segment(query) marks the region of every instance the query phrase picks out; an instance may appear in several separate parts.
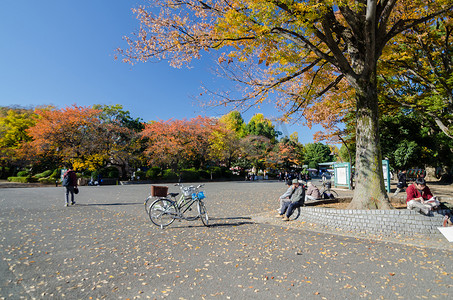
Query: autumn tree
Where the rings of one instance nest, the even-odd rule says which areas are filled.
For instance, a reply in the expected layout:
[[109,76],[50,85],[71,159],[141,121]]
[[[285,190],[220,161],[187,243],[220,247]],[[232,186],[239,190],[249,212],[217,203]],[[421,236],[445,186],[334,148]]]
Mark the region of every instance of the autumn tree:
[[253,116],[250,120],[245,127],[246,136],[247,135],[258,136],[262,136],[268,138],[273,144],[274,142],[275,144],[278,133],[276,131],[274,126],[270,120],[264,117],[264,115],[260,113],[258,113]]
[[304,151],[303,147],[297,140],[293,134],[292,138],[282,137],[279,141],[272,149],[268,154],[266,158],[267,165],[271,167],[286,170],[290,170],[293,166],[297,166],[303,164],[303,155]]
[[232,131],[235,132],[238,138],[241,138],[245,136],[245,127],[246,125],[239,111],[232,111],[220,117],[219,121],[226,126],[227,129]]
[[241,157],[246,160],[250,161],[251,166],[255,167],[257,169],[264,169],[266,166],[266,161],[269,154],[272,150],[274,143],[268,138],[264,136],[258,135],[248,135],[240,140],[241,153],[242,153]]
[[163,166],[170,166],[173,170],[178,171],[182,165],[187,166],[191,164],[195,167],[200,167],[204,166],[212,143],[212,134],[213,130],[217,129],[218,123],[216,119],[198,116],[200,117],[188,120],[178,120],[156,121],[145,124],[145,128],[140,134],[142,138],[146,141],[146,148],[145,152],[148,162],[151,164]]
[[10,167],[19,160],[26,161],[28,160],[26,156],[21,155],[21,147],[32,138],[27,134],[27,129],[35,124],[35,120],[33,116],[33,110],[31,109],[8,107],[0,107],[0,175],[2,175],[6,167]]
[[130,164],[135,164],[139,166],[142,147],[140,142],[138,133],[142,131],[144,128],[143,122],[138,118],[134,119],[130,116],[130,112],[124,110],[122,105],[117,104],[115,105],[94,105],[93,108],[99,110],[99,116],[100,122],[99,131],[102,132],[102,139],[98,139],[99,150],[103,150],[110,165],[119,167],[123,176],[127,174]]
[[209,156],[212,160],[224,165],[229,168],[232,164],[239,156],[241,152],[239,144],[240,138],[244,136],[244,129],[245,125],[239,112],[234,111],[222,116],[219,120],[219,125],[212,133],[212,144],[211,144]]
[[[204,51],[215,49],[225,51],[220,60],[225,75],[231,75],[231,67],[237,65],[242,72],[236,72],[230,77],[245,85],[243,101],[251,100],[253,105],[265,101],[273,91],[279,93],[279,106],[297,112],[336,93],[335,88],[344,81],[353,89],[357,114],[356,157],[357,184],[350,208],[391,208],[384,187],[378,129],[378,116],[377,65],[387,44],[396,36],[420,24],[452,10],[452,0],[333,0],[317,1],[241,0],[219,1],[212,0],[198,1],[161,0],[152,2],[152,7],[141,7],[135,10],[141,26],[137,34],[127,40],[131,48],[120,52],[128,62],[168,59],[172,65],[178,67],[189,62],[194,58],[200,58]],[[220,98],[228,102],[235,100],[227,96]]]
[[95,168],[103,165],[105,158],[102,153],[99,153],[98,144],[102,144],[101,140],[103,136],[99,130],[100,123],[99,116],[100,111],[87,107],[82,107],[75,105],[58,110],[53,107],[39,108],[34,110],[37,117],[36,124],[27,130],[32,139],[29,144],[25,146],[37,158],[42,157],[50,159],[58,163],[69,164],[76,164],[76,167],[85,168],[87,163]]

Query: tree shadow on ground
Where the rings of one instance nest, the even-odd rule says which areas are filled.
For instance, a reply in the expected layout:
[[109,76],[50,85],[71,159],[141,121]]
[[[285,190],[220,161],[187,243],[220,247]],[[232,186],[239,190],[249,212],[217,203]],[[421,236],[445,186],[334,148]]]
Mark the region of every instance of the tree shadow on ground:
[[77,206],[115,206],[132,205],[143,205],[143,202],[139,202],[141,203],[94,203],[82,204],[76,203]]
[[[210,217],[209,220],[209,224],[207,227],[214,228],[215,227],[231,227],[243,225],[255,224],[255,222],[251,221],[252,217],[227,217],[223,218],[215,217]],[[187,228],[206,227],[202,223],[200,219],[199,218],[191,221],[183,220],[180,221],[182,222],[193,222],[195,221],[197,223],[187,224],[182,224],[179,226],[174,223],[171,225],[167,227],[172,228]],[[217,222],[211,223],[213,222],[211,221],[219,221]],[[231,220],[231,222],[227,221]]]

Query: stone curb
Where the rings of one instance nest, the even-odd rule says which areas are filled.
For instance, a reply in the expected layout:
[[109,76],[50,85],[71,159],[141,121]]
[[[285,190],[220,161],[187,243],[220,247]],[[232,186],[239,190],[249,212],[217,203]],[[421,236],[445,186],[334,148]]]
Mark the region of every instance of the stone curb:
[[[296,221],[285,222],[280,219],[275,217],[276,212],[266,212],[259,214],[250,216],[255,223],[266,224],[285,227],[293,229],[304,230],[362,239],[369,239],[384,242],[388,242],[424,248],[431,248],[441,250],[453,251],[453,243],[451,243],[438,231],[437,227],[441,227],[443,223],[438,223],[439,219],[443,219],[443,215],[439,214],[431,217],[422,215],[416,212],[407,210],[364,210],[353,213],[345,214],[345,211],[353,211],[351,210],[340,210],[328,208],[321,208],[303,207],[301,210],[301,215]],[[397,218],[402,219],[398,223],[400,226],[408,228],[408,234],[404,234],[396,230],[383,232],[380,228],[379,222],[386,222],[389,224]],[[359,224],[352,225],[345,221],[348,217],[351,221],[354,217],[359,223],[368,224],[368,216],[372,221],[366,230],[350,229],[363,226]],[[306,216],[307,211],[313,211],[318,214],[316,217]],[[426,233],[419,233],[415,229],[425,226],[429,227],[422,230]],[[326,222],[326,215],[330,212],[332,222]],[[403,220],[411,220],[408,225],[402,224]],[[421,220],[424,225],[416,224]],[[340,211],[335,214],[335,210]],[[340,224],[340,226],[335,226],[335,224]],[[325,210],[329,212],[322,212]]]
[[302,207],[301,212],[302,220],[325,225],[334,228],[358,231],[362,233],[367,233],[383,235],[405,235],[410,236],[416,234],[440,234],[437,228],[442,226],[443,218],[450,211],[447,209],[435,211],[431,216],[426,216],[414,211],[405,209],[379,210],[363,210],[339,209],[312,207]]

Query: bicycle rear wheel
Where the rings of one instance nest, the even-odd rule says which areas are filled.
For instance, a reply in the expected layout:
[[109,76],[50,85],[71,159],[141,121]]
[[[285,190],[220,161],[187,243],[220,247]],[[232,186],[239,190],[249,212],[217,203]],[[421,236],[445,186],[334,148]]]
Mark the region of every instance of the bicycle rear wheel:
[[157,226],[164,227],[169,225],[173,223],[177,215],[177,210],[174,204],[171,200],[167,199],[156,199],[151,205],[149,209],[149,217],[153,224]]
[[206,226],[209,226],[209,219],[205,205],[200,199],[198,202],[198,211],[203,224]]
[[152,200],[152,196],[150,196],[146,198],[144,202],[144,205],[146,213],[149,214],[149,210],[151,201]]

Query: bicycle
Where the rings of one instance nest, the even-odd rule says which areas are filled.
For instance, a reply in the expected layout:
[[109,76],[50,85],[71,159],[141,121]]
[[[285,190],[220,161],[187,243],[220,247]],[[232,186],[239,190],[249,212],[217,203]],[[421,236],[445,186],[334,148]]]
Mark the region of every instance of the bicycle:
[[320,192],[322,198],[325,199],[335,199],[339,197],[338,193],[335,191],[331,189],[331,182],[327,181],[322,183],[323,187]]
[[[176,186],[180,186],[182,193],[181,197],[177,200],[176,197],[180,193],[170,193],[168,194],[172,199],[160,197],[152,202],[148,209],[148,215],[152,223],[162,228],[171,225],[175,219],[192,221],[200,218],[204,226],[209,226],[209,219],[204,201],[202,200],[206,198],[204,192],[198,190],[205,185],[200,185],[195,188],[192,186],[186,187],[181,184],[177,184]],[[196,203],[197,205],[197,209],[195,215],[192,206]],[[149,196],[145,202],[145,208],[147,207],[147,203],[150,198]]]

